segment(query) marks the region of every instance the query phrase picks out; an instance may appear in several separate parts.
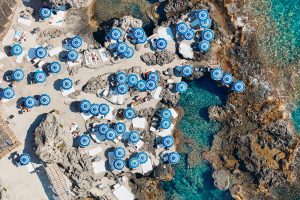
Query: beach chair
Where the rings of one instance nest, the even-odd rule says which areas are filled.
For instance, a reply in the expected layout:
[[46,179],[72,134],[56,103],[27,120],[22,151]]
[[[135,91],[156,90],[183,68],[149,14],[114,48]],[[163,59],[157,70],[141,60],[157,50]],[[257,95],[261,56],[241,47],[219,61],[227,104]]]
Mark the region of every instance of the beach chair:
[[30,173],[34,173],[35,172],[35,168],[31,162],[29,162],[26,166],[28,172]]
[[23,58],[25,54],[24,50],[18,57],[17,55],[16,62],[20,64],[23,62]]
[[102,152],[104,150],[100,147],[101,146],[97,147],[88,151],[89,156],[94,156]]
[[102,173],[108,172],[107,171],[105,165],[105,161],[101,160],[100,161],[92,162],[93,170],[95,174]]
[[75,92],[75,88],[73,86],[71,89],[67,90],[65,90],[61,88],[61,93],[63,97],[65,97]]

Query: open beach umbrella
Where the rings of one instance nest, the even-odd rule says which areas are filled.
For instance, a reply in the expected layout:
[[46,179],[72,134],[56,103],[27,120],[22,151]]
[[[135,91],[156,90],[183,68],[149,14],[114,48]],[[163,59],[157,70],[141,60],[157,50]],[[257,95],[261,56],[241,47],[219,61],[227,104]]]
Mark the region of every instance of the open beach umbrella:
[[117,45],[116,49],[119,54],[123,54],[127,51],[128,47],[128,45],[124,42],[119,42]]
[[147,42],[148,38],[146,34],[142,37],[143,38],[137,39],[137,43],[139,44],[143,44]]
[[136,86],[139,91],[141,92],[146,90],[146,81],[144,80],[140,80],[138,81]]
[[117,87],[117,89],[118,93],[123,95],[127,93],[128,91],[128,86],[125,84],[119,84]]
[[83,135],[79,137],[79,146],[83,148],[89,146],[91,141],[90,142],[90,137],[87,135]]
[[187,32],[188,30],[188,26],[185,22],[181,22],[176,25],[176,30],[178,34],[183,34]]
[[116,73],[116,79],[118,83],[126,83],[128,79],[128,76],[123,72],[120,72]]
[[89,112],[90,110],[91,105],[90,101],[86,100],[82,100],[80,103],[80,108],[81,112]]
[[183,93],[187,91],[188,87],[187,83],[183,82],[180,82],[176,84],[176,91],[180,93]]
[[26,98],[24,103],[25,105],[25,107],[29,108],[29,109],[34,107],[36,105],[36,101],[34,97],[30,96]]
[[223,75],[223,70],[220,68],[218,67],[211,70],[211,78],[214,80],[218,81],[222,79]]
[[6,99],[12,99],[15,95],[14,90],[11,88],[5,88],[3,91],[3,97]]
[[166,136],[162,138],[162,143],[165,147],[169,148],[173,146],[174,144],[174,140],[173,136]]
[[214,32],[210,29],[206,29],[208,30],[204,30],[202,33],[202,39],[208,41],[210,41],[214,39]]
[[118,147],[116,148],[115,148],[114,152],[114,156],[117,158],[121,158],[125,157],[125,155],[126,153],[124,148],[122,147]]
[[37,58],[38,58],[42,59],[46,57],[48,52],[47,53],[47,49],[43,47],[38,47],[37,49],[36,47],[35,53]]
[[81,37],[80,36],[76,36],[72,38],[71,41],[71,46],[76,49],[81,47],[83,45],[83,41]]
[[15,44],[11,46],[11,53],[13,56],[17,56],[21,54],[22,54],[23,50],[22,46],[19,44]]
[[147,153],[143,152],[138,153],[138,156],[137,157],[140,163],[143,164],[147,162],[148,161],[148,157]]
[[193,73],[193,67],[190,65],[187,65],[183,66],[183,67],[181,71],[182,76],[184,77],[188,77],[192,75]]
[[137,39],[140,39],[144,37],[145,36],[145,32],[143,28],[133,28],[133,32],[132,30],[133,34],[133,37]]
[[52,62],[49,66],[49,68],[50,72],[55,73],[55,74],[60,72],[61,71],[61,67],[60,63],[56,62]]
[[47,7],[42,7],[41,9],[40,7],[39,14],[42,19],[46,19],[50,17],[51,15],[51,10]]
[[243,92],[245,89],[245,83],[242,81],[239,80],[237,81],[233,84],[232,90],[239,93]]
[[49,105],[51,101],[51,100],[50,96],[46,94],[42,94],[41,96],[40,94],[39,100],[39,104],[45,106]]
[[167,40],[163,38],[160,38],[156,40],[155,45],[158,50],[165,50],[166,49],[168,44]]
[[117,136],[117,132],[113,129],[110,128],[105,134],[106,138],[106,139],[111,141],[115,139]]
[[168,160],[170,164],[177,164],[180,160],[180,155],[176,152],[172,152],[168,154]]
[[62,81],[62,88],[65,90],[69,90],[73,87],[73,83],[71,79],[69,78],[64,78]]
[[121,38],[122,34],[121,30],[117,28],[112,28],[109,33],[109,37],[114,40],[119,40]]
[[110,110],[110,107],[106,104],[102,103],[104,104],[100,104],[99,109],[99,114],[104,115],[104,116],[108,114]]
[[44,83],[46,80],[46,74],[42,71],[36,71],[34,74],[34,81],[37,83]]
[[113,165],[116,170],[123,170],[125,166],[125,164],[123,160],[121,159],[117,159],[115,160]]
[[130,74],[128,77],[128,85],[131,87],[135,86],[137,83],[139,79],[137,75],[135,74]]
[[164,119],[170,119],[172,116],[172,114],[170,110],[169,109],[165,109],[161,111],[161,117]]
[[203,9],[199,10],[196,14],[196,18],[200,20],[201,21],[202,21],[206,20],[209,16],[208,11]]
[[14,81],[22,81],[24,78],[24,74],[23,70],[19,69],[17,69],[13,71],[12,76],[12,77]]
[[109,126],[107,124],[103,123],[99,125],[98,128],[98,132],[103,135],[105,135],[108,130],[109,130]]
[[125,51],[123,55],[124,55],[124,57],[128,59],[133,57],[134,55],[134,49],[133,48],[128,46],[127,50]]
[[125,132],[126,130],[126,125],[125,124],[121,122],[117,122],[114,127],[114,128],[118,134],[121,134]]
[[67,53],[67,58],[69,61],[73,61],[77,60],[78,56],[78,52],[74,50],[69,50]]
[[99,115],[99,104],[92,104],[90,107],[90,113],[94,116],[95,116]]
[[222,83],[225,85],[229,85],[233,82],[233,78],[232,74],[228,73],[224,73],[223,77],[222,78]]
[[30,164],[28,163],[32,160],[31,159],[30,155],[29,155],[25,153],[23,153],[22,155],[21,153],[19,160],[21,165],[25,165]]
[[195,34],[194,30],[190,29],[188,29],[183,35],[185,40],[190,40],[194,39],[195,35]]
[[208,52],[208,51],[210,48],[210,43],[208,41],[204,40],[203,39],[200,43],[199,41],[198,47],[201,52]]
[[201,21],[200,22],[200,27],[204,29],[207,29],[211,27],[211,24],[212,22],[210,18],[205,19],[207,20]]
[[129,166],[132,170],[133,169],[137,168],[140,164],[139,160],[137,159],[139,158],[133,157],[131,158],[130,158],[128,162],[129,162]]
[[159,74],[156,72],[150,72],[148,75],[148,79],[151,79],[157,82],[159,82],[160,78]]
[[148,79],[146,82],[146,89],[151,91],[155,89],[156,89],[157,85],[157,82],[156,81],[152,79]]
[[136,114],[134,109],[129,107],[125,109],[123,113],[124,118],[127,119],[132,119],[136,117]]
[[171,125],[171,124],[170,120],[166,119],[162,119],[160,123],[160,128],[165,129],[169,129]]
[[140,134],[138,132],[134,131],[130,133],[128,139],[130,140],[128,141],[134,144],[137,143],[140,139]]

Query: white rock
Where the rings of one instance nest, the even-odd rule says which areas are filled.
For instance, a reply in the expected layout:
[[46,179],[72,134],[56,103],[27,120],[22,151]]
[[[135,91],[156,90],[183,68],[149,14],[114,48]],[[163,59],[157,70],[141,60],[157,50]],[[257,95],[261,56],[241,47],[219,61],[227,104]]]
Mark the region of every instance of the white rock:
[[192,48],[188,45],[184,43],[181,43],[179,46],[179,52],[184,58],[189,59],[193,59],[194,53]]

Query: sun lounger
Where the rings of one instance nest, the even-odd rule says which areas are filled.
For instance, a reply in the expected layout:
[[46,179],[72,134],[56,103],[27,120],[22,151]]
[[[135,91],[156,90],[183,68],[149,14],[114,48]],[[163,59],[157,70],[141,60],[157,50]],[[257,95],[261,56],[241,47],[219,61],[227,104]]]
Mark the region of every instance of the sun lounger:
[[158,30],[158,34],[159,38],[163,38],[167,40],[167,41],[173,39],[174,37],[174,36],[170,27],[159,27]]
[[23,17],[19,17],[17,20],[17,22],[27,26],[31,26],[32,22],[30,19],[27,19]]
[[119,105],[123,105],[124,103],[124,95],[118,95],[117,105],[118,104]]
[[26,166],[27,170],[29,173],[33,173],[35,170],[35,169],[32,163],[30,161]]
[[91,113],[80,113],[80,114],[85,121],[89,119],[93,116]]
[[67,64],[69,67],[74,67],[81,64],[79,63],[81,62],[74,62],[68,61]]
[[144,129],[146,128],[146,118],[136,118],[132,119],[133,128]]
[[92,162],[93,170],[95,174],[102,173],[108,172],[107,171],[105,165],[105,161],[101,160],[100,161]]
[[33,65],[36,65],[40,60],[40,58],[36,58],[32,60]]
[[138,150],[143,147],[144,143],[142,140],[140,140],[135,144],[134,144],[133,148],[137,150]]
[[119,200],[134,200],[134,194],[123,185],[119,187],[113,191],[113,195]]
[[41,68],[46,64],[46,62],[42,60],[38,63],[38,67]]
[[52,57],[59,54],[59,53],[63,51],[63,48],[61,47],[58,47],[54,48],[48,51],[49,56]]
[[114,110],[112,109],[110,109],[109,113],[102,119],[109,120],[113,120],[114,115],[113,115],[112,111]]
[[16,98],[15,97],[15,95],[13,98],[9,99],[3,98],[1,99],[2,103],[6,103],[11,101]]
[[102,61],[105,62],[109,61],[109,56],[105,48],[102,48],[98,49],[99,54]]
[[75,88],[73,86],[71,89],[67,90],[61,89],[62,96],[66,97],[67,96],[75,92]]
[[160,95],[162,91],[163,88],[160,86],[156,88],[153,93],[153,97],[155,100],[159,100],[160,99]]
[[176,109],[171,108],[170,110],[172,114],[172,117],[176,119],[178,117],[178,113],[174,110]]
[[100,146],[98,147],[88,151],[89,156],[94,156],[102,152],[103,150]]
[[109,162],[111,169],[112,170],[114,170],[114,163],[115,157],[113,152],[108,152],[108,156]]
[[17,55],[16,62],[20,64],[23,62],[23,58],[25,54],[25,51],[23,51],[18,57]]
[[49,20],[49,24],[55,26],[60,27],[62,26],[65,19],[65,13],[67,12],[62,11],[58,11],[56,15],[52,15],[52,16]]
[[141,164],[141,166],[143,174],[147,174],[145,173],[149,172],[153,170],[153,168],[150,158],[148,158],[147,162],[143,164]]

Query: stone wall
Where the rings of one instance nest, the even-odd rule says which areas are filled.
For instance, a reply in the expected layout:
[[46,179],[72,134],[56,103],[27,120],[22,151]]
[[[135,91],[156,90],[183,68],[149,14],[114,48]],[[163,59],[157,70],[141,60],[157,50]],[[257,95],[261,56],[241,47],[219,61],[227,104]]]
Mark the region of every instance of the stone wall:
[[9,28],[15,12],[14,12],[17,7],[19,0],[0,0],[0,39],[1,41],[7,32]]

